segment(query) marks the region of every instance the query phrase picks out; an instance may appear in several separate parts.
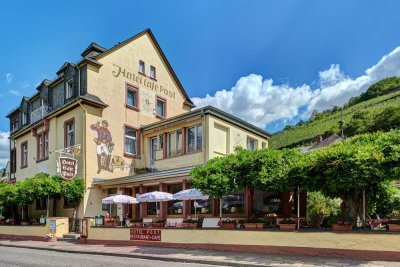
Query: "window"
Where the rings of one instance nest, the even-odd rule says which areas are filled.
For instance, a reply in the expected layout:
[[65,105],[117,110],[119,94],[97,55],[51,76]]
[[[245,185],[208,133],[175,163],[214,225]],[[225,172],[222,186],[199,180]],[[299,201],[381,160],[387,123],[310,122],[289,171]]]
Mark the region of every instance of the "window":
[[247,149],[253,151],[257,149],[257,140],[253,139],[248,137],[247,140]]
[[150,78],[155,79],[156,79],[156,68],[154,66],[150,66]]
[[28,123],[28,112],[26,111],[24,111],[22,115],[22,124],[24,125]]
[[75,203],[70,201],[67,197],[64,196],[63,198],[64,200],[64,208],[73,208],[75,207]]
[[43,210],[47,209],[47,197],[43,197],[36,200],[36,210]]
[[174,156],[179,155],[182,153],[182,131],[180,130],[172,132],[171,132],[167,134],[167,156],[170,157]]
[[42,159],[47,159],[48,155],[48,134],[47,132],[43,132],[37,136],[37,161],[44,160]]
[[11,132],[17,131],[18,129],[18,119],[14,119],[11,123]]
[[145,74],[145,63],[144,62],[140,60],[139,63],[139,73]]
[[130,108],[138,109],[138,89],[132,86],[127,85],[126,100],[126,105],[129,109]]
[[156,104],[156,116],[158,117],[165,118],[166,112],[166,100],[159,97],[157,97]]
[[66,99],[68,99],[72,97],[73,95],[73,81],[71,80],[67,82],[66,87]]
[[28,142],[26,141],[21,144],[21,168],[23,168],[28,166]]
[[163,149],[164,137],[161,133],[159,136],[159,150],[162,150]]
[[137,130],[133,129],[134,128],[125,127],[125,136],[124,134],[125,142],[125,153],[129,155],[136,155],[137,151]]
[[267,147],[266,142],[262,142],[262,148],[264,151]]
[[75,119],[73,118],[65,122],[64,123],[64,146],[67,147],[74,146],[75,144]]
[[10,172],[12,173],[16,173],[16,150],[15,148],[11,150],[10,157],[11,161],[10,159]]
[[[183,201],[181,200],[172,200],[167,202],[167,214],[170,215],[178,215],[183,213]],[[168,185],[168,193],[174,194],[178,192],[183,190],[182,182],[178,184],[174,184]]]
[[187,145],[186,151],[189,153],[198,151],[202,150],[202,125],[196,125],[198,126],[188,127],[186,130],[187,142],[186,147]]
[[[159,214],[160,210],[160,203],[152,202],[148,202],[146,203],[147,207],[146,209],[147,211],[147,215],[155,215]],[[146,187],[146,192],[150,192],[159,191],[159,187],[157,186],[149,186],[151,187]]]
[[231,194],[222,197],[223,203],[223,214],[244,214],[245,212],[245,197],[244,190],[241,190],[241,191]]

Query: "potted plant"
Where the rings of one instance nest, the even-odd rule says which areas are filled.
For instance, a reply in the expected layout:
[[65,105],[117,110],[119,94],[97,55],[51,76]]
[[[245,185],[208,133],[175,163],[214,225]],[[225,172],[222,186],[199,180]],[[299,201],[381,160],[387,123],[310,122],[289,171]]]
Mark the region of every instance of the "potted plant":
[[335,231],[348,231],[352,230],[352,218],[350,217],[338,216],[340,217],[334,216],[333,216],[329,218],[328,221],[332,226],[332,230]]
[[165,227],[165,225],[166,219],[164,218],[154,218],[152,222],[152,227],[159,227],[157,228]]
[[293,220],[289,218],[285,218],[279,222],[279,226],[280,230],[291,231],[295,230],[296,228],[296,222]]
[[245,229],[263,229],[266,222],[267,221],[263,218],[251,218],[247,221],[243,222],[243,225]]
[[265,228],[276,228],[277,226],[277,215],[274,213],[269,213],[271,214],[266,214],[265,217]]
[[48,242],[53,242],[57,241],[57,237],[56,237],[51,233],[49,233],[45,235],[45,241]]
[[235,221],[237,220],[232,220],[228,218],[228,219],[222,221],[221,228],[224,229],[228,229],[233,230],[231,229],[236,229],[237,222]]
[[135,218],[133,219],[132,219],[129,221],[130,225],[128,226],[132,227],[141,228],[143,227],[143,219],[139,218]]
[[388,231],[393,232],[400,232],[400,220],[396,219],[394,219],[389,220],[389,221],[387,225]]
[[197,219],[193,219],[189,217],[183,221],[182,226],[184,228],[191,228],[193,229],[198,227],[198,221]]

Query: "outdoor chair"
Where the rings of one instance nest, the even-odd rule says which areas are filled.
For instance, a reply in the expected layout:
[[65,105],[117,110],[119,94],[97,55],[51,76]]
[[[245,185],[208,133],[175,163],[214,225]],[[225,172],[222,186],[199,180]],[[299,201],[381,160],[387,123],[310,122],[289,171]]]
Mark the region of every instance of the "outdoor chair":
[[183,221],[183,219],[181,218],[167,218],[167,220],[165,226],[166,227],[182,227]]

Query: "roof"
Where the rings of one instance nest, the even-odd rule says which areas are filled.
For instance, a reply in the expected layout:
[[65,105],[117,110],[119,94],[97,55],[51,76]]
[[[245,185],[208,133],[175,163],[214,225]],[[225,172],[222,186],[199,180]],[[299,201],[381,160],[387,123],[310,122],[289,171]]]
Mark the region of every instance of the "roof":
[[176,178],[179,176],[185,176],[189,175],[190,171],[200,165],[185,167],[172,169],[161,171],[151,172],[123,177],[110,179],[100,178],[93,178],[93,184],[96,185],[104,186],[108,185],[125,184],[129,183],[146,181],[160,179]]
[[142,131],[143,132],[151,130],[174,122],[192,117],[204,115],[212,115],[225,121],[227,121],[235,125],[253,133],[259,136],[261,136],[267,139],[271,137],[270,133],[260,128],[237,117],[232,115],[212,106],[207,106],[205,107],[196,109],[192,111],[166,119],[162,121],[146,125],[141,127]]
[[332,135],[318,143],[308,148],[306,151],[307,152],[315,150],[319,148],[326,147],[331,145],[337,142],[342,140],[342,138],[336,134],[334,134]]
[[172,75],[178,86],[181,91],[185,97],[188,105],[192,107],[195,107],[195,105],[187,94],[184,88],[173,69],[161,48],[155,37],[150,29],[149,28],[131,37],[124,41],[119,43],[113,47],[105,51],[101,54],[96,57],[96,59],[102,58],[103,57],[109,54],[122,47],[128,43],[146,34],[148,34],[155,45],[155,46],[166,64],[168,69]]
[[95,51],[100,52],[98,53],[102,53],[106,51],[107,49],[101,46],[94,42],[93,42],[82,52],[81,56],[83,57],[87,56],[90,52]]

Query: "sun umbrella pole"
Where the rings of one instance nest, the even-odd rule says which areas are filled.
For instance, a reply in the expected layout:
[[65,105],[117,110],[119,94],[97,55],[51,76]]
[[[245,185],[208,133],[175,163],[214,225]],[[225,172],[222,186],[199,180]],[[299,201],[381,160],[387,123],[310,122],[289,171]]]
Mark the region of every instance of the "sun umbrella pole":
[[221,197],[220,200],[220,222],[222,227],[222,208],[223,202],[222,204],[223,201]]
[[194,199],[194,207],[195,215],[195,219],[197,219],[197,214],[196,207],[196,203]]

